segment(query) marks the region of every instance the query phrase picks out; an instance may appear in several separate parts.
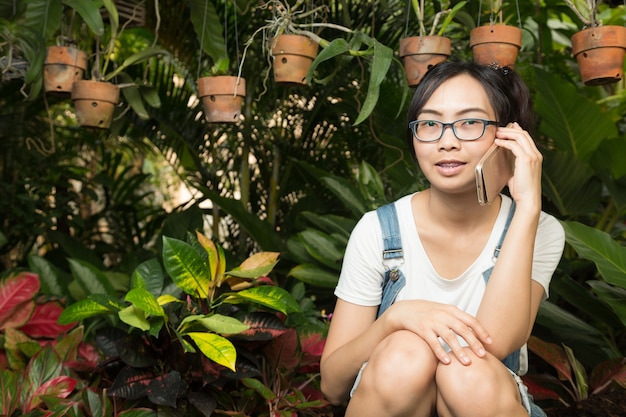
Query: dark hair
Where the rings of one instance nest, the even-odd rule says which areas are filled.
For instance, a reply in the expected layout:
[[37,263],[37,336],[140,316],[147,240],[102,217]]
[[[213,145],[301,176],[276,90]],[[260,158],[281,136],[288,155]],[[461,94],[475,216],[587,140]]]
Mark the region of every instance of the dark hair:
[[[462,74],[467,74],[477,80],[484,88],[495,112],[497,120],[502,126],[515,121],[525,130],[531,131],[533,123],[532,101],[527,87],[518,75],[509,67],[488,66],[469,61],[447,61],[432,67],[424,76],[416,88],[408,110],[408,118],[407,123],[415,119],[435,90],[445,81]],[[415,160],[412,132],[407,128],[406,140],[410,151]]]

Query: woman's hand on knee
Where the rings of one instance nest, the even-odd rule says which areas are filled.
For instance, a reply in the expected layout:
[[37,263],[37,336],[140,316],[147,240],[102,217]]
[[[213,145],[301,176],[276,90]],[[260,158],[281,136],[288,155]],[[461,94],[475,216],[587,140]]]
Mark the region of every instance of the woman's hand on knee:
[[[460,342],[459,337],[465,341],[470,349],[479,357],[483,357],[486,353],[485,345],[492,343],[491,338],[485,329],[475,317],[453,306],[420,300],[408,300],[395,303],[385,314],[395,330],[408,330],[420,336],[431,348],[433,352],[442,363],[450,364],[450,354],[454,355],[462,363],[466,365],[471,364],[471,359],[465,352]],[[445,342],[450,349],[448,353],[440,341]]]

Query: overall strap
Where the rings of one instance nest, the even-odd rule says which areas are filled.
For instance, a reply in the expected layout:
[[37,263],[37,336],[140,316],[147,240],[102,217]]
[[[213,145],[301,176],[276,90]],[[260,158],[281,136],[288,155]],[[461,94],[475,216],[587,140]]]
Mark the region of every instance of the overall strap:
[[[404,286],[406,281],[404,276],[398,266],[403,262],[403,252],[399,225],[396,208],[394,202],[377,208],[377,214],[381,228],[383,241],[383,250],[382,254],[383,264],[386,270],[384,278],[381,303],[376,317],[380,317],[393,303],[399,292]],[[387,266],[389,260],[397,260],[392,267]]]

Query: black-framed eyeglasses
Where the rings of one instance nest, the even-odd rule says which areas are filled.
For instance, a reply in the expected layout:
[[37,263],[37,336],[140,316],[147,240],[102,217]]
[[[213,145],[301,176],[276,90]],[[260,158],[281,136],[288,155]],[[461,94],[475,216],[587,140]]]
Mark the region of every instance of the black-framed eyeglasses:
[[465,141],[471,141],[479,139],[483,136],[488,125],[498,125],[498,122],[477,118],[466,118],[447,123],[435,120],[416,120],[409,122],[408,128],[412,131],[414,138],[421,142],[435,142],[440,140],[444,133],[447,127],[451,127],[453,132],[457,139]]

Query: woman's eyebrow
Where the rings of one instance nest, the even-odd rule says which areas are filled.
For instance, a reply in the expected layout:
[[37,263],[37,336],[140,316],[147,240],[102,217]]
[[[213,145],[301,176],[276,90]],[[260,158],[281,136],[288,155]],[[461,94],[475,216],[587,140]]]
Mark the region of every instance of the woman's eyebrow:
[[[489,115],[488,114],[487,110],[477,107],[468,108],[462,109],[453,114],[457,116],[461,116],[472,113],[481,113],[485,115]],[[424,115],[424,114],[436,116],[442,116],[444,113],[438,110],[425,108],[420,111],[417,115]]]

